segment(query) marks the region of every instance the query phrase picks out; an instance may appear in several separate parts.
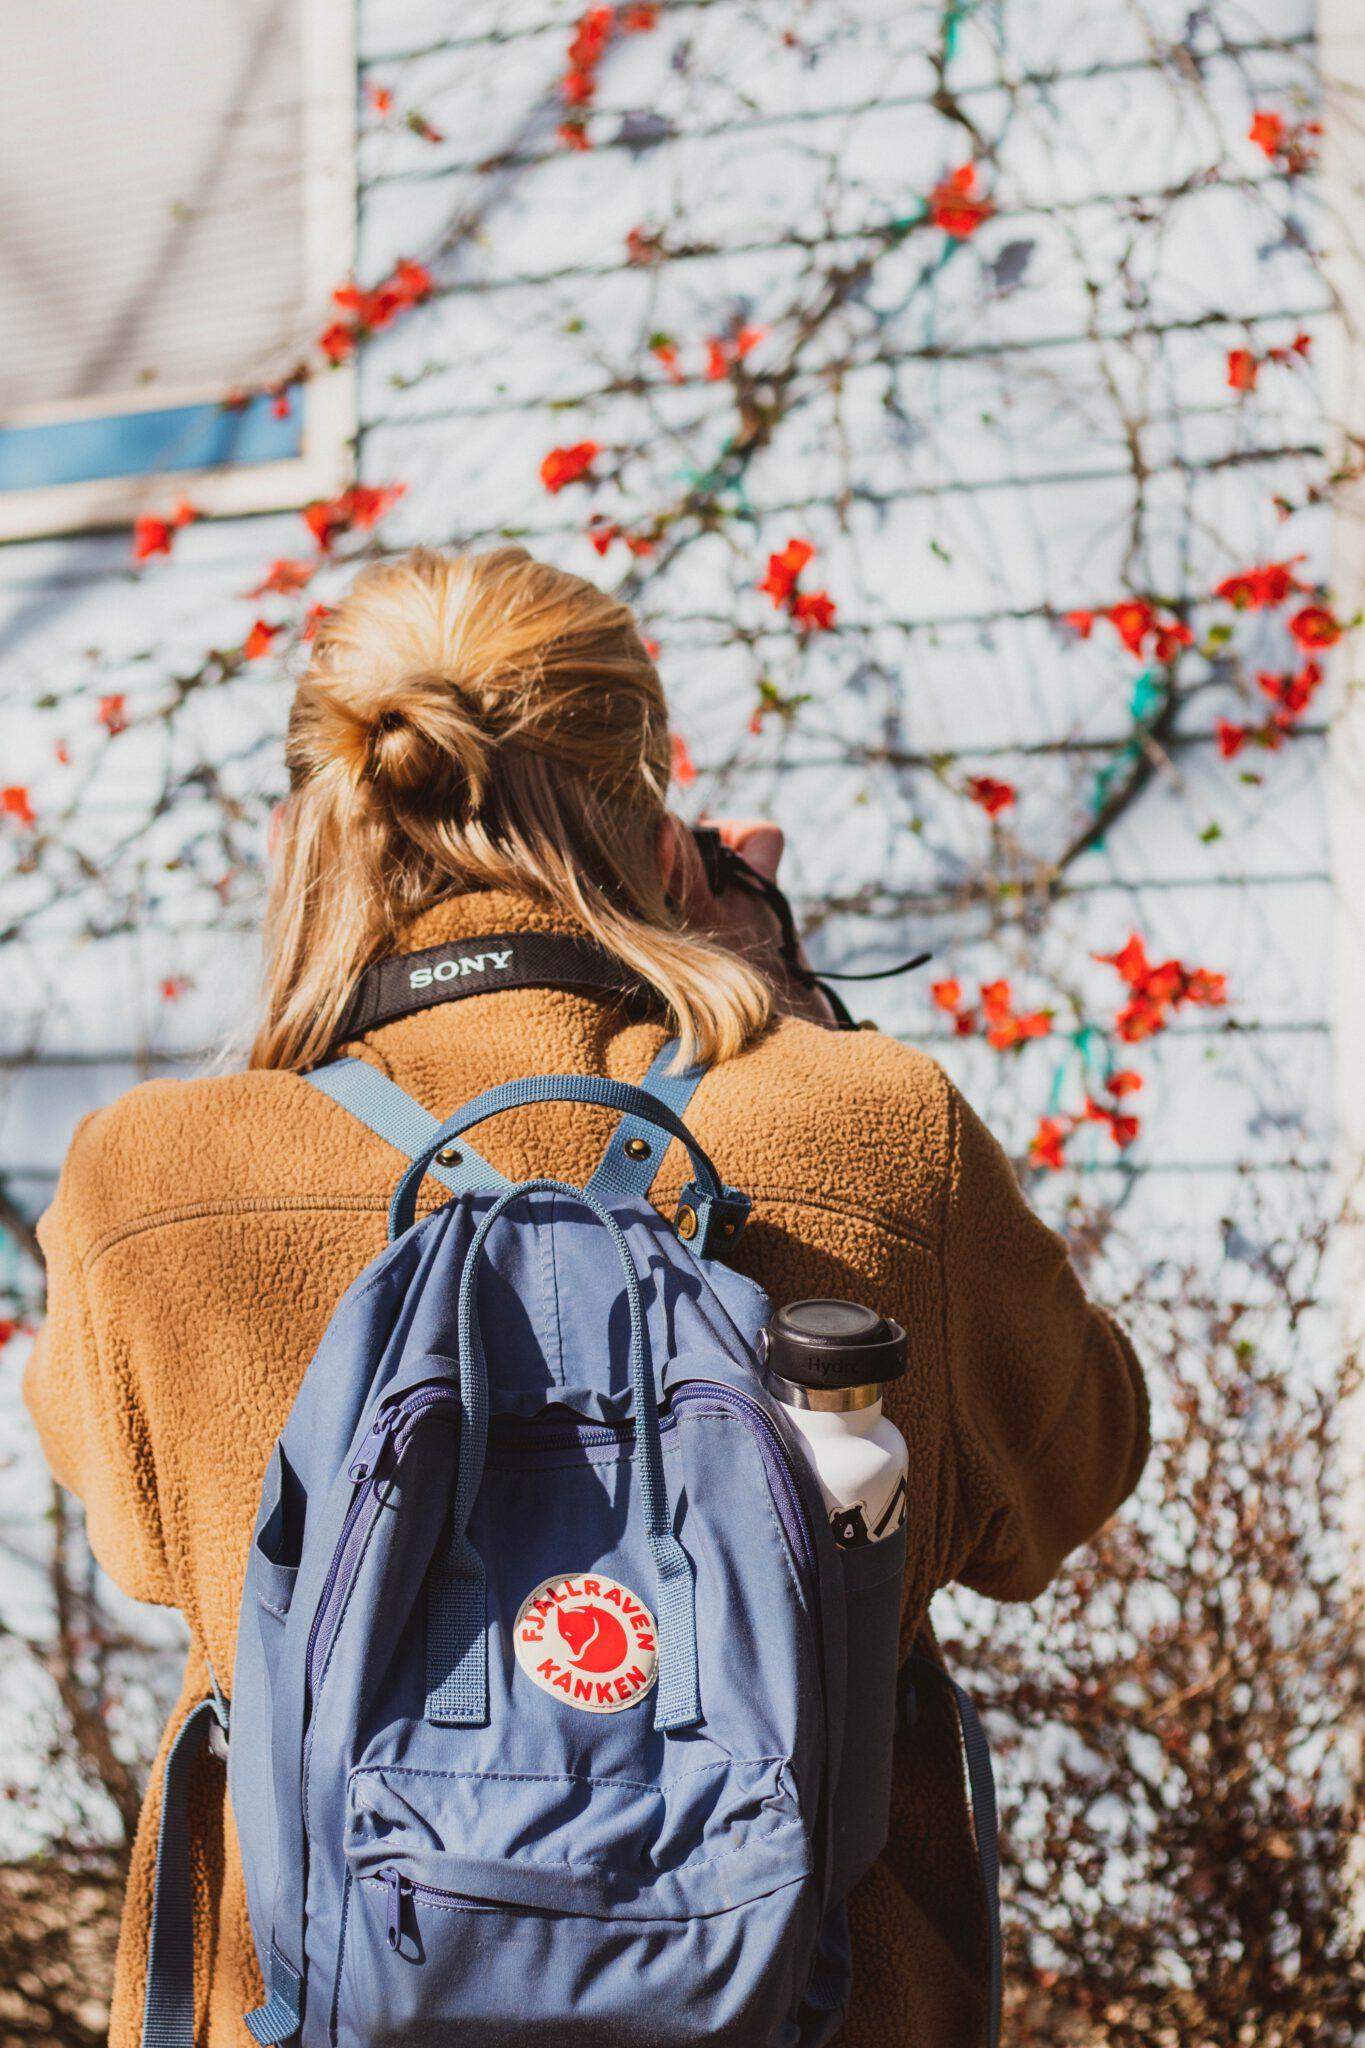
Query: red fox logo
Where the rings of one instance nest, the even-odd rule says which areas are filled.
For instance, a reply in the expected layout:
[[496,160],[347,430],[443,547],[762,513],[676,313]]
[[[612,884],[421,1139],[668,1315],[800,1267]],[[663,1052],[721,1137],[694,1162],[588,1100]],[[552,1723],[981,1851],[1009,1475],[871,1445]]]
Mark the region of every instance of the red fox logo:
[[570,1653],[566,1660],[573,1668],[587,1672],[602,1673],[615,1670],[625,1661],[629,1646],[625,1629],[616,1615],[594,1605],[572,1609],[561,1609],[557,1616],[558,1630]]
[[658,1648],[655,1618],[636,1593],[600,1571],[556,1573],[531,1590],[522,1601],[512,1630],[516,1660],[527,1679],[564,1704],[588,1713],[616,1713],[642,1699],[656,1683]]

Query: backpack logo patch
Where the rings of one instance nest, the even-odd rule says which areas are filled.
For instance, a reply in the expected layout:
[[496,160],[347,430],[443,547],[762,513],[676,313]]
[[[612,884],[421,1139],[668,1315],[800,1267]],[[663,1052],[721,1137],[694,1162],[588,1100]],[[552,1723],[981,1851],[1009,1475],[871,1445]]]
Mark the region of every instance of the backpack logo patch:
[[613,1579],[597,1573],[555,1575],[539,1584],[523,1601],[514,1626],[514,1653],[524,1674],[553,1697],[588,1713],[614,1713],[636,1704],[654,1686],[657,1670],[657,1631],[653,1615],[636,1594]]

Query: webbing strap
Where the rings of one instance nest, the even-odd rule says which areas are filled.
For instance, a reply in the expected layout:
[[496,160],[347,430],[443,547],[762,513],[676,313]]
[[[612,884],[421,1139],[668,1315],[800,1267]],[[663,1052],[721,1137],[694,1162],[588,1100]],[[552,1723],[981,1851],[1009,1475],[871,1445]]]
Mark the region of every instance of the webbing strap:
[[[304,1080],[344,1108],[411,1161],[425,1148],[440,1129],[440,1122],[372,1064],[361,1059],[343,1058],[303,1075]],[[426,1171],[453,1193],[500,1191],[512,1184],[467,1144],[460,1144],[458,1165],[445,1166],[432,1162]]]
[[194,1765],[206,1750],[213,1730],[222,1725],[220,1703],[209,1697],[198,1704],[185,1719],[169,1751],[164,1772],[156,1854],[150,1938],[141,2048],[195,2048],[195,2013],[193,1898],[189,1845],[189,1788]]
[[417,1154],[396,1190],[390,1210],[390,1238],[396,1238],[413,1225],[417,1190],[428,1162],[441,1146],[461,1138],[464,1132],[486,1119],[512,1109],[550,1101],[587,1103],[635,1115],[686,1144],[698,1186],[708,1201],[721,1207],[737,1205],[746,1214],[748,1200],[722,1185],[713,1164],[676,1114],[657,1097],[631,1084],[593,1075],[558,1074],[523,1078],[489,1088],[444,1122]]
[[987,1923],[987,2000],[986,2033],[987,2048],[998,2048],[1001,2028],[1002,1980],[1002,1938],[1000,1925],[998,1815],[989,1744],[982,1721],[969,1695],[938,1663],[923,1654],[913,1654],[902,1668],[902,1698],[907,1720],[912,1716],[914,1683],[920,1677],[930,1678],[947,1688],[956,1711],[966,1769],[978,1866]]
[[487,1366],[477,1301],[478,1272],[490,1229],[518,1195],[546,1190],[585,1205],[608,1232],[622,1269],[630,1319],[629,1363],[636,1453],[634,1480],[640,1486],[646,1531],[656,1575],[659,1670],[654,1725],[667,1732],[692,1727],[700,1720],[693,1567],[673,1530],[667,1493],[656,1391],[639,1279],[629,1245],[616,1219],[595,1196],[554,1179],[530,1179],[498,1198],[483,1217],[467,1252],[459,1289],[458,1340],[462,1410],[449,1551],[431,1578],[428,1605],[428,1719],[442,1725],[484,1725],[488,1718],[486,1579],[483,1562],[468,1537],[468,1519],[482,1480],[489,1407]]
[[[587,1184],[588,1191],[605,1200],[646,1196],[659,1169],[669,1141],[666,1135],[661,1140],[658,1127],[640,1116],[627,1113],[613,1133],[600,1162]],[[706,1070],[703,1065],[691,1065],[676,1073],[671,1070],[678,1043],[676,1038],[666,1041],[639,1085],[664,1103],[681,1118]]]
[[279,2048],[279,2044],[290,2041],[298,2031],[302,2016],[302,1979],[276,1947],[271,1947],[269,1996],[264,2004],[244,2015],[244,2023],[252,2037],[263,2048]]

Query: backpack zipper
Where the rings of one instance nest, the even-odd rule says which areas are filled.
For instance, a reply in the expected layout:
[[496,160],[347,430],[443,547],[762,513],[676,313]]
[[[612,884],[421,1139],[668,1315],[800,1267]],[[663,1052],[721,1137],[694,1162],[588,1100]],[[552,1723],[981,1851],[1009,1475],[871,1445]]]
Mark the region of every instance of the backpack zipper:
[[347,1592],[366,1550],[382,1505],[381,1468],[391,1471],[401,1458],[416,1427],[436,1409],[457,1404],[457,1390],[446,1385],[426,1385],[382,1408],[347,1471],[358,1487],[346,1513],[310,1626],[305,1659],[308,1719],[304,1745],[302,1783],[305,1812],[316,1702],[335,1634],[334,1610],[345,1605],[337,1594]]
[[387,1943],[391,1950],[398,1952],[401,1947],[404,1897],[413,1893],[414,1886],[411,1880],[391,1866],[376,1873],[376,1879],[387,1887],[389,1893],[386,1935]]

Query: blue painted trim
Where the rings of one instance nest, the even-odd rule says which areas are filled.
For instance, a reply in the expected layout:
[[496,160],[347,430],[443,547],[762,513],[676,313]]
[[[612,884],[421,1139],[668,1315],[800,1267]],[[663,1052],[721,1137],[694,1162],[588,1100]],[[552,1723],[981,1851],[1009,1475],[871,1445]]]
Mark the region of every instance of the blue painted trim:
[[209,403],[26,426],[0,427],[0,491],[26,490],[85,481],[265,463],[297,457],[302,451],[302,394],[293,387],[289,416],[276,419],[272,395],[255,393],[240,409]]

